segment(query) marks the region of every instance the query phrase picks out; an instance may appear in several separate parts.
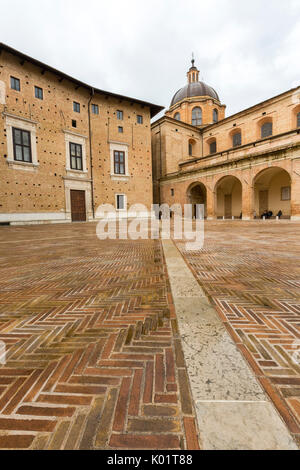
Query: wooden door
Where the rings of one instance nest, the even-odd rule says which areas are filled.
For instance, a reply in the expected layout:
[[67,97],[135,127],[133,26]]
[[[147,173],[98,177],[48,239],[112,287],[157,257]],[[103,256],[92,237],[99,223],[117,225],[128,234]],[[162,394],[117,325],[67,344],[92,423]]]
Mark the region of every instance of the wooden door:
[[71,201],[71,210],[72,220],[73,222],[80,221],[86,221],[86,212],[85,195],[85,191],[77,190],[72,190],[70,191]]
[[224,206],[225,218],[232,218],[232,196],[231,194],[229,195],[225,195],[224,198]]
[[268,210],[268,190],[264,190],[259,192],[259,214],[260,216],[264,213],[263,212]]

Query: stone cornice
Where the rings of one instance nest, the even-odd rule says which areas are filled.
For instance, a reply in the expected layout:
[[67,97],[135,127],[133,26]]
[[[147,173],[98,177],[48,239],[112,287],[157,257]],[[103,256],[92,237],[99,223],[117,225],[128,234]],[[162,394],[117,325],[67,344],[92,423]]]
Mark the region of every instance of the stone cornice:
[[[214,154],[196,158],[186,161],[179,163],[180,168],[181,167],[195,163],[196,163],[228,154],[241,151],[243,149],[254,147],[259,144],[264,143],[270,140],[274,140],[288,135],[295,134],[300,134],[300,129],[293,129],[293,130],[283,133],[272,136],[239,146],[240,147],[226,149],[222,151],[218,152]],[[267,152],[275,152],[277,148],[273,150],[267,150]],[[253,155],[260,154],[266,152],[258,152],[255,154],[250,154]],[[296,146],[299,144],[292,144],[291,147]],[[288,148],[291,146],[283,146]]]
[[182,121],[179,121],[175,119],[165,115],[156,121],[151,125],[151,130],[154,130],[154,128],[161,125],[166,122],[176,125],[179,127],[184,127],[189,129],[195,132],[199,132],[201,134],[200,130],[198,127],[194,126],[191,124],[186,123]]
[[38,123],[38,122],[33,120],[29,118],[18,115],[17,115],[3,111],[2,114],[3,116],[24,121],[29,123],[32,124],[37,125]]
[[[207,172],[216,170],[218,168],[225,167],[229,167],[234,166],[234,169],[236,169],[238,164],[244,164],[251,165],[251,163],[256,163],[257,160],[272,157],[278,156],[278,161],[280,158],[280,154],[292,150],[300,148],[300,143],[295,145],[283,146],[279,148],[253,154],[235,159],[221,161],[210,165],[200,167],[189,170],[177,172],[167,175],[159,179],[159,182],[166,182],[174,179],[179,179],[187,177],[190,175],[197,174],[207,173]],[[297,156],[294,158],[298,158]]]

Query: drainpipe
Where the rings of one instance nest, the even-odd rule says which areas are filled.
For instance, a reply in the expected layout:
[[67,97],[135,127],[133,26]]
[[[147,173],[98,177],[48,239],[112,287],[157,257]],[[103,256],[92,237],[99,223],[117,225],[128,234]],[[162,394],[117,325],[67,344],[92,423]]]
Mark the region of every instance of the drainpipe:
[[92,146],[92,139],[91,122],[91,118],[90,107],[91,101],[95,93],[94,88],[91,88],[91,96],[88,102],[88,116],[89,136],[89,141],[90,157],[90,161],[91,181],[91,193],[92,211],[93,219],[95,219],[94,197],[93,173],[93,167]]
[[160,181],[162,177],[162,138],[161,129],[161,125],[159,125],[160,144],[160,160],[159,177],[158,192],[159,202],[159,206],[161,203],[161,181]]

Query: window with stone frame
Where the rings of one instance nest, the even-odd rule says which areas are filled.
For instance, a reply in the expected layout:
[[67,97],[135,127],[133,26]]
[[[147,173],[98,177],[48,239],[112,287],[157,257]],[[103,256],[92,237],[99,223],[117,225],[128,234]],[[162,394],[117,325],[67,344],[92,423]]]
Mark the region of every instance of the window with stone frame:
[[28,163],[32,163],[31,140],[31,136],[29,131],[24,130],[16,128],[12,128],[13,138],[14,160],[16,161]]
[[114,174],[119,175],[125,175],[125,152],[123,151],[119,151],[115,150],[114,153]]
[[76,170],[81,171],[83,170],[82,148],[82,145],[80,144],[70,142],[70,166],[72,170]]
[[179,112],[177,112],[176,114],[175,112],[174,119],[175,119],[179,121],[181,120],[181,117]]
[[300,126],[300,112],[298,112],[296,118],[297,116],[297,128],[299,128]]

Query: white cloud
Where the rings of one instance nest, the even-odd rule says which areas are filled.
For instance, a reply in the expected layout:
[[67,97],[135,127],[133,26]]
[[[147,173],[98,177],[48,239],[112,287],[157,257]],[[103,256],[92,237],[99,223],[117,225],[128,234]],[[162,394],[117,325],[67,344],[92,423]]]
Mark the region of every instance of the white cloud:
[[53,0],[49,2],[34,0],[11,0],[2,4],[1,40],[22,51],[94,86],[168,106],[173,95],[186,82],[186,71],[190,64],[191,51],[195,52],[196,62],[205,80],[216,89],[230,114],[290,88],[300,75],[298,46],[300,37],[300,25],[299,20],[300,0],[282,0],[242,2],[238,0],[191,0],[187,2],[182,0],[113,0],[109,2],[102,0]]

